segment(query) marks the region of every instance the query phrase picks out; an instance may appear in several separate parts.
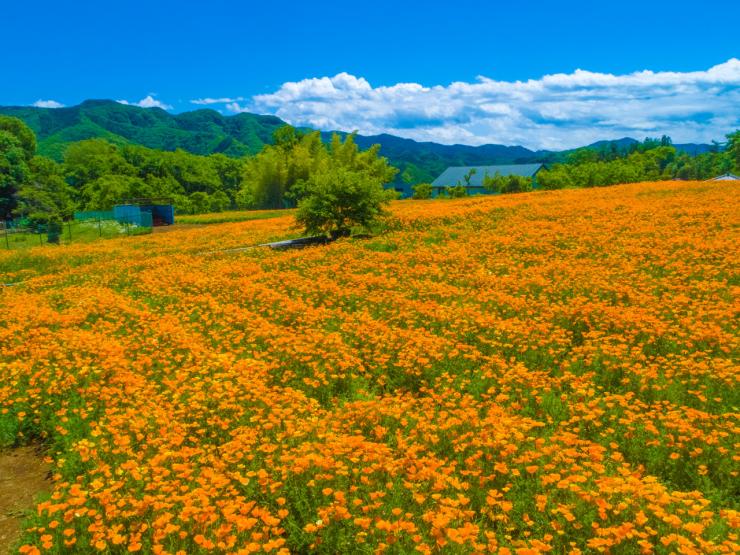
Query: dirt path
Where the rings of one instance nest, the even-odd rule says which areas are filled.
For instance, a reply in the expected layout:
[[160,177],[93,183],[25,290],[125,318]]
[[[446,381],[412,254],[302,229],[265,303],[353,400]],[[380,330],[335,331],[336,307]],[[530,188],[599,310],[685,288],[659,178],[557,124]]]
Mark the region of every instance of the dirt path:
[[33,509],[35,497],[40,493],[50,489],[50,483],[47,478],[49,469],[37,447],[28,446],[9,450],[0,451],[0,554],[11,553],[11,548],[19,538],[21,534],[21,526],[27,511]]

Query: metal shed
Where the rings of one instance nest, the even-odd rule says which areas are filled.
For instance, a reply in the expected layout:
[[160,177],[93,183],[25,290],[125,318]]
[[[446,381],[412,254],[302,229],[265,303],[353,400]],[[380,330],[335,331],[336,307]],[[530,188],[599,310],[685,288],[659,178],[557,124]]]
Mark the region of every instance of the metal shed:
[[174,208],[172,199],[168,198],[138,198],[136,199],[128,199],[122,200],[114,206],[113,211],[115,219],[121,221],[128,221],[131,223],[135,223],[145,219],[150,219],[153,226],[157,226],[170,225],[174,224]]

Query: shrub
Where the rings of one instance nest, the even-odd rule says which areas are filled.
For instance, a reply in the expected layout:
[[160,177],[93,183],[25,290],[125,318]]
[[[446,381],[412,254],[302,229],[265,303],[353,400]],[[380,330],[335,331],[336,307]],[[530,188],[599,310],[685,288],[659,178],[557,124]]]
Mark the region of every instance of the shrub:
[[413,191],[413,199],[428,199],[432,197],[432,188],[431,184],[427,183],[420,183],[412,187]]
[[459,184],[454,186],[448,187],[446,189],[447,196],[451,198],[462,198],[468,195],[467,188]]
[[308,234],[329,234],[334,237],[348,234],[353,226],[358,225],[367,228],[385,214],[384,206],[394,198],[395,192],[384,189],[380,179],[366,172],[349,170],[344,168],[336,168],[314,175],[303,185],[296,215],[297,222],[303,226]]
[[503,176],[497,172],[494,176],[485,175],[483,182],[484,187],[493,192],[503,193],[501,194],[512,193],[527,192],[532,190],[532,180],[530,177],[514,175]]

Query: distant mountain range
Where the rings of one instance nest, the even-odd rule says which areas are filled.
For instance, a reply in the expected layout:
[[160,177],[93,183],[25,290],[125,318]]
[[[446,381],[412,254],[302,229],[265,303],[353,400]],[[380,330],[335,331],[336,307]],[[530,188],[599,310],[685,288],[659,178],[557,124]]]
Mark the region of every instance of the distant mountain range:
[[[197,154],[221,153],[235,157],[258,153],[266,143],[271,142],[273,131],[287,123],[274,116],[247,113],[225,116],[214,110],[204,109],[178,114],[171,114],[159,108],[144,108],[123,104],[110,100],[87,100],[79,105],[65,108],[0,107],[0,114],[18,117],[31,127],[37,135],[40,153],[61,161],[67,143],[92,138],[104,138],[115,144],[136,144],[163,150],[174,150],[178,148]],[[489,144],[480,146],[446,145],[430,142],[420,142],[386,134],[371,136],[357,135],[356,141],[362,149],[375,144],[381,144],[381,154],[400,170],[398,180],[404,175],[416,182],[431,181],[449,166],[508,164],[561,161],[572,150],[556,151],[539,150],[533,151],[524,147]],[[694,155],[712,150],[715,146],[704,144],[682,144],[675,147]],[[630,138],[624,138],[616,141],[600,141],[587,147],[600,148],[615,142],[619,149],[626,149],[637,140]],[[327,140],[332,133],[324,132],[322,136]]]

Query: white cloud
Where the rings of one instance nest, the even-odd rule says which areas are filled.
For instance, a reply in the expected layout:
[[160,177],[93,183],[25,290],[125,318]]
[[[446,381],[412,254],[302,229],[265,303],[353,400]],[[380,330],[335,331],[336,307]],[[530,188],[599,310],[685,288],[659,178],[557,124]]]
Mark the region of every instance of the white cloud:
[[126,100],[117,100],[120,104],[139,106],[139,107],[148,108],[157,107],[166,110],[172,109],[172,106],[165,103],[155,98],[154,97],[154,93],[150,93],[149,95],[137,102],[130,102]]
[[65,106],[65,105],[54,100],[42,100],[40,99],[32,104],[32,106],[42,108],[61,108]]
[[206,98],[196,99],[189,101],[193,104],[199,105],[203,105],[222,104],[233,103],[245,100],[243,97],[230,98],[228,97],[214,98],[210,98]]
[[601,139],[614,139],[629,136],[640,138],[668,134],[677,142],[708,142],[740,127],[740,60],[734,58],[704,71],[684,72],[660,72],[646,71],[617,75],[578,70],[569,74],[555,74],[525,81],[498,81],[481,76],[473,83],[462,82],[428,87],[413,83],[374,87],[365,79],[344,73],[331,77],[312,78],[284,84],[274,93],[255,96],[246,104],[225,98],[226,109],[233,112],[250,111],[274,114],[294,125],[304,125],[326,130],[357,130],[363,134],[389,133],[418,140],[447,143],[480,144],[490,143],[519,144],[533,148],[563,149],[581,145]]
[[249,107],[240,105],[238,102],[231,102],[226,104],[225,108],[229,111],[233,113],[239,113],[251,111]]

